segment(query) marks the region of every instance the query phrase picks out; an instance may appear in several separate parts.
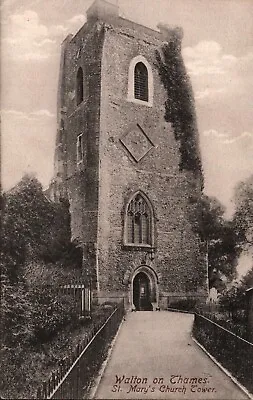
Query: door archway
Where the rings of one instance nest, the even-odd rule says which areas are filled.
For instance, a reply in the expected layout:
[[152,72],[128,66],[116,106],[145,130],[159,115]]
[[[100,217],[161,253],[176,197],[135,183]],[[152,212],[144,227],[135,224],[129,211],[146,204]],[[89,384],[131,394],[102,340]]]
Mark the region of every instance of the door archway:
[[158,300],[159,296],[158,289],[158,282],[157,275],[154,270],[150,267],[146,265],[143,265],[136,269],[132,276],[131,283],[130,297],[130,301],[133,310],[140,311],[149,311],[156,310],[158,306]]
[[151,301],[151,287],[149,278],[146,273],[142,272],[139,272],[135,277],[133,281],[133,303],[137,311],[152,311],[153,309]]

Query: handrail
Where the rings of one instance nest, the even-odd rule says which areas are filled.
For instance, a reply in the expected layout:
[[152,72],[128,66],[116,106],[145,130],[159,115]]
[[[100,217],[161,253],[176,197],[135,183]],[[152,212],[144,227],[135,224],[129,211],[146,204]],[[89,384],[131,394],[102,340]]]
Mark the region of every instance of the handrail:
[[203,315],[198,313],[193,313],[198,316],[199,316],[204,319],[205,319],[211,323],[215,325],[223,330],[239,339],[252,346],[253,346],[253,343],[252,343],[241,337],[237,335],[233,332],[229,330],[221,325],[220,325],[216,322],[210,319]]
[[231,375],[235,378],[251,393],[253,393],[253,344],[206,317],[200,314],[195,313],[195,315],[192,333],[194,338],[224,367],[229,371]]
[[99,327],[95,324],[89,336],[84,339],[84,341],[77,346],[75,351],[68,357],[62,360],[58,369],[51,374],[50,378],[41,385],[37,391],[37,399],[54,399],[58,398],[62,399],[77,398],[83,398],[87,391],[90,383],[93,377],[97,372],[106,354],[107,349],[121,322],[124,314],[124,302],[122,301],[111,313],[102,325]]
[[110,319],[111,319],[118,309],[117,307],[113,312],[107,319],[100,329],[99,329],[79,355],[59,383],[52,393],[50,395],[48,398],[48,399],[52,399],[54,395],[64,381],[73,369],[83,355],[90,346],[101,331],[106,325]]

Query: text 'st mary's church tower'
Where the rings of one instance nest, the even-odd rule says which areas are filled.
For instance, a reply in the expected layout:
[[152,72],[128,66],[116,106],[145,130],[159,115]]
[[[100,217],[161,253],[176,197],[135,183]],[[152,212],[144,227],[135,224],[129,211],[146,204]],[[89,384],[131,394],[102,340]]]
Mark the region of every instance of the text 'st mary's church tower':
[[201,244],[195,228],[196,207],[202,188],[202,177],[193,96],[181,55],[182,30],[160,25],[158,32],[120,17],[118,7],[103,0],[96,0],[87,11],[87,21],[75,36],[67,36],[62,46],[58,100],[58,128],[55,155],[55,172],[51,187],[53,198],[67,197],[70,203],[72,238],[78,241],[83,250],[83,274],[92,281],[95,292],[100,300],[126,297],[130,307],[138,309],[154,309],[158,306],[165,308],[171,299],[183,297],[205,298],[207,293],[205,260],[201,252]]

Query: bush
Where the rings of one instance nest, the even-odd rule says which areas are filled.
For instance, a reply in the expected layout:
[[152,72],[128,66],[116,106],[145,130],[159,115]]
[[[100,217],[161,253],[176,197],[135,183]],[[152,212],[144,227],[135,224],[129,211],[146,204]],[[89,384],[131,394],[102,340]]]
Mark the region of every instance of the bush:
[[173,300],[169,302],[169,308],[172,308],[184,311],[194,311],[197,302],[196,299],[192,298],[185,298],[183,299]]
[[[19,394],[38,371],[36,365],[39,361],[37,345],[45,343],[62,330],[65,326],[71,329],[78,324],[78,316],[77,308],[72,296],[60,294],[57,288],[64,283],[79,280],[81,273],[82,253],[77,243],[71,243],[70,224],[70,218],[68,203],[62,202],[60,204],[49,201],[44,195],[41,184],[33,177],[25,176],[20,183],[1,197],[2,212],[1,253],[1,321],[0,325],[2,369],[4,373],[1,377],[0,387],[6,397],[15,397],[13,393]],[[47,282],[53,282],[53,286],[48,286]],[[41,345],[40,352],[45,347]],[[34,361],[34,365],[30,365],[32,360]]]
[[64,294],[60,294],[58,288],[50,287],[46,285],[30,288],[29,295],[34,308],[33,319],[33,327],[34,333],[33,342],[45,343],[49,340],[64,327],[68,325],[76,326],[78,323],[78,319],[79,315],[77,311],[77,307],[72,296]]
[[230,329],[222,329],[221,325],[214,324],[209,320],[204,317],[199,315],[195,315],[193,330],[193,335],[206,349],[212,355],[243,385],[252,393],[253,387],[252,376],[253,360],[253,346],[232,334],[228,332]]
[[237,310],[246,310],[247,305],[246,301],[245,292],[240,286],[236,285],[228,289],[220,296],[220,301],[219,299],[221,310],[228,311],[232,314],[231,315],[235,314]]
[[111,308],[115,309],[117,307],[117,303],[115,302],[107,301],[101,304],[101,308]]
[[24,285],[19,284],[13,285],[8,282],[6,279],[2,284],[1,313],[1,335],[3,348],[10,348],[17,349],[18,346],[26,347],[33,336],[33,306],[30,300],[29,295]]
[[[54,285],[58,286],[82,280],[81,269],[68,267],[64,264],[60,262],[48,264],[44,262],[39,260],[40,261],[29,261],[23,268],[24,273],[24,278],[29,284],[32,287],[48,286],[49,287]],[[51,282],[54,284],[47,284]]]
[[1,337],[2,341],[1,345],[1,366],[5,373],[1,375],[0,388],[0,396],[11,398],[30,398],[33,381],[41,381],[41,372],[37,371],[45,358],[44,349],[44,343],[48,342],[66,327],[74,329],[78,323],[78,313],[73,300],[72,296],[59,294],[58,289],[44,285],[30,287],[19,284],[15,285],[9,284],[7,279],[2,283]]

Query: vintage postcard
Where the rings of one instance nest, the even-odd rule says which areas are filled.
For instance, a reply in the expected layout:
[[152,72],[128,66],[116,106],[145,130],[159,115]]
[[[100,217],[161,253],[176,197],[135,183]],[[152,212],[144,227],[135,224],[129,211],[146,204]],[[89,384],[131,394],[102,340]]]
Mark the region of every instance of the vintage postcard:
[[1,0],[1,192],[2,218],[1,278],[1,367],[0,398],[75,399],[253,399],[253,112],[253,1],[247,0]]

